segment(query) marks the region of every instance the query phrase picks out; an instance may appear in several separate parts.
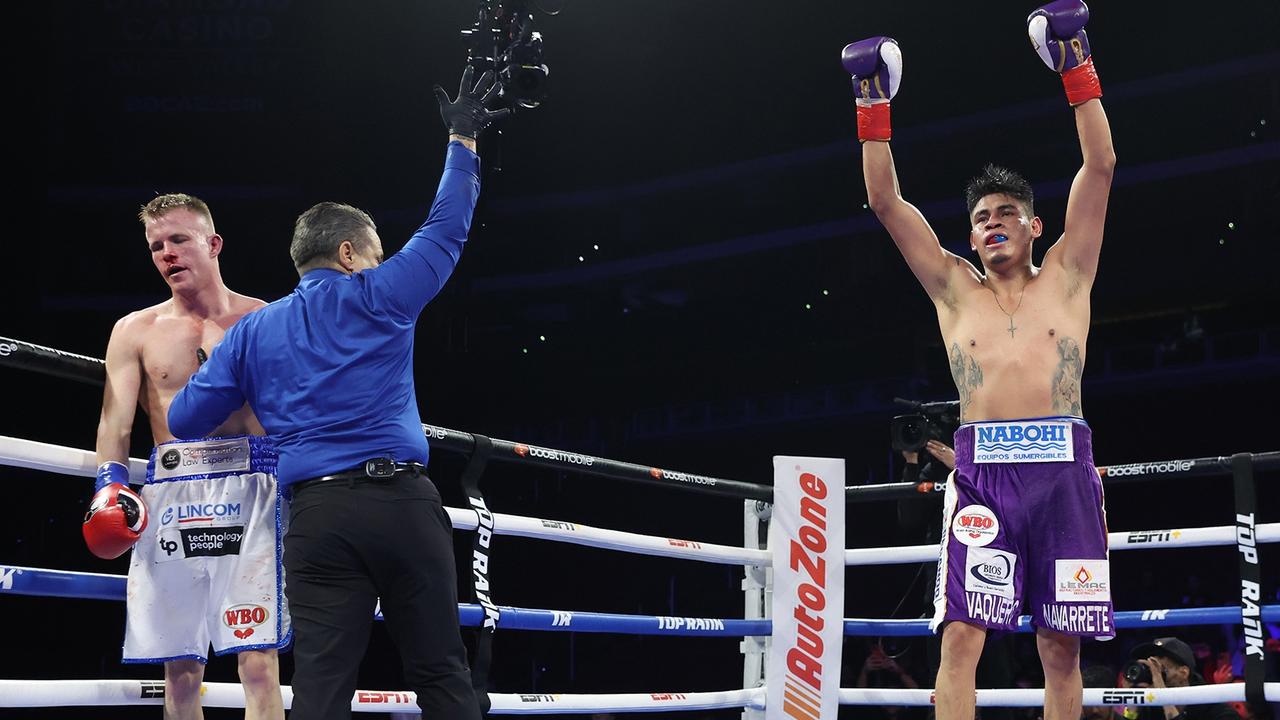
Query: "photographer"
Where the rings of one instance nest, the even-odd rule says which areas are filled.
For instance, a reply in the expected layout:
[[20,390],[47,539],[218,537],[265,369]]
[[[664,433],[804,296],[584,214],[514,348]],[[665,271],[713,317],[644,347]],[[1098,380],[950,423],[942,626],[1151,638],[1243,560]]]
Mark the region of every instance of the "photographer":
[[[1087,689],[1092,688],[1116,688],[1116,672],[1109,667],[1102,665],[1093,665],[1082,669],[1081,673],[1083,687]],[[1081,710],[1081,720],[1113,720],[1117,715],[1110,706],[1083,706]]]
[[[895,688],[918,689],[919,685],[910,672],[899,663],[899,659],[906,660],[906,649],[891,646],[887,652],[881,640],[877,640],[870,648],[867,658],[862,665],[854,686],[858,688]],[[926,714],[922,708],[887,705],[880,706],[857,706],[841,716],[860,720],[922,720]]]
[[[899,500],[897,504],[898,526],[907,542],[938,543],[942,534],[942,492],[937,492],[955,467],[955,452],[949,442],[959,425],[959,403],[954,401],[924,403],[895,399],[898,404],[910,409],[914,413],[895,417],[890,427],[892,447],[901,452],[905,462],[901,475],[902,482],[915,484],[925,497]],[[1013,653],[1013,635],[994,632],[983,648],[976,673],[980,686],[1014,688]],[[922,618],[934,613],[934,592],[937,563],[924,563],[912,585],[923,580]],[[924,639],[927,678],[935,678],[941,659],[941,642],[937,636]],[[1014,713],[1010,708],[984,707],[980,709],[981,720],[1012,720]],[[874,662],[874,654],[867,662]]]
[[941,441],[930,439],[924,449],[930,457],[926,457],[923,465],[920,464],[920,450],[903,450],[902,454],[905,461],[901,479],[902,482],[915,484],[945,482],[946,477],[955,466],[955,452],[953,448]]
[[[1173,637],[1166,637],[1136,646],[1130,653],[1130,664],[1124,669],[1124,687],[1153,688],[1180,687],[1205,684],[1205,680],[1195,669],[1195,657],[1191,649],[1185,642]],[[1134,713],[1126,708],[1125,717],[1131,720],[1240,720],[1235,711],[1225,703],[1214,703],[1182,706],[1168,705],[1157,708],[1143,708]]]

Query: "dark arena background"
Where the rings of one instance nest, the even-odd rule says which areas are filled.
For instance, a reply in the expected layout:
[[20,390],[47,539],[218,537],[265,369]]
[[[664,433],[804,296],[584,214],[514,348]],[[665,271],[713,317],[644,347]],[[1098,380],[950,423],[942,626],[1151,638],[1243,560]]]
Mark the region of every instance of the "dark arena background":
[[[459,270],[418,322],[414,367],[423,421],[498,438],[723,478],[768,484],[774,454],[846,458],[849,485],[897,481],[903,462],[888,444],[894,397],[934,402],[956,397],[931,304],[866,204],[849,79],[837,60],[844,44],[876,33],[896,37],[906,58],[892,141],[904,196],[925,211],[948,250],[969,253],[962,187],[988,161],[1020,169],[1033,183],[1045,229],[1036,258],[1061,234],[1067,187],[1081,160],[1075,127],[1059,82],[1029,47],[1023,22],[1036,3],[551,1],[530,5],[550,72],[542,106],[513,116],[480,140],[484,189]],[[225,244],[220,267],[230,289],[274,301],[298,282],[287,252],[294,217],[318,200],[345,201],[370,211],[390,254],[420,225],[437,186],[447,138],[430,87],[455,89],[468,53],[458,34],[475,20],[475,1],[103,0],[44,6],[45,201],[26,238],[10,237],[4,248],[39,259],[35,271],[15,263],[1,335],[100,358],[115,320],[169,296],[149,257],[136,211],[159,192],[190,192],[208,201]],[[1118,159],[1093,307],[1083,398],[1100,465],[1280,450],[1280,6],[1267,0],[1178,5],[1097,1],[1088,28]],[[694,617],[742,618],[741,569],[498,536],[491,569],[495,602],[521,607]],[[738,640],[499,630],[491,688],[505,693],[676,692],[742,688]],[[741,545],[742,501],[495,462],[482,482],[492,510],[675,538]],[[1,595],[0,678],[161,678],[159,666],[121,666],[122,602]],[[128,560],[99,561],[86,551],[80,531],[90,480],[5,467],[9,498],[0,565],[125,574]],[[1236,552],[1216,547],[1113,554],[1112,574],[1117,610],[1239,605]],[[0,366],[0,434],[92,450],[101,401],[100,388]],[[1227,476],[1109,485],[1109,528],[1124,531],[1234,524],[1231,479]],[[929,589],[918,564],[849,568],[845,617],[924,617]],[[1123,631],[1113,643],[1084,643],[1083,661],[1119,670],[1136,642],[1174,633],[1194,644],[1207,668],[1239,659],[1238,625]],[[849,504],[847,547],[923,544],[925,529],[899,521],[926,500]],[[358,687],[391,690],[403,687],[395,647],[377,623]],[[933,687],[925,639],[884,639],[882,645],[924,687]],[[1030,635],[1002,644],[1017,686],[1042,685]],[[430,472],[451,507],[466,504],[457,482],[464,456],[435,449]],[[11,717],[161,717],[159,707],[7,711]],[[1259,522],[1280,521],[1280,473],[1257,473]],[[851,687],[875,638],[846,638],[842,687]],[[1275,604],[1280,560],[1271,545],[1262,550],[1264,602]],[[921,709],[843,708],[850,717],[925,717]],[[206,679],[236,682],[234,660],[215,658]],[[140,412],[131,454],[146,458],[150,434]],[[1037,718],[1031,710],[983,711],[984,718]],[[206,718],[242,717],[242,710],[206,710]],[[727,709],[682,717],[738,717]]]

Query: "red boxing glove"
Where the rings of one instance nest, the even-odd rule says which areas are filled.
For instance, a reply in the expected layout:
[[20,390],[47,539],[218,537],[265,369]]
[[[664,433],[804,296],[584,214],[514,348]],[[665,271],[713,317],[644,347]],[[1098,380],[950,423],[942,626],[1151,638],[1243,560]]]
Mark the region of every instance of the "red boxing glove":
[[125,553],[136,544],[147,524],[148,514],[145,504],[139,495],[126,486],[110,483],[95,494],[87,511],[82,529],[87,546],[94,555],[103,559],[114,559]]

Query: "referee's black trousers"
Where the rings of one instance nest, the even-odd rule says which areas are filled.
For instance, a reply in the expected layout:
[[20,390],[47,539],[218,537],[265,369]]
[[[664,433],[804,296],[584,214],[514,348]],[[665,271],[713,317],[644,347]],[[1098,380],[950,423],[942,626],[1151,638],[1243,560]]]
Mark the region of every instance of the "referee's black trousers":
[[416,692],[423,715],[434,720],[479,720],[480,715],[460,634],[451,525],[436,488],[425,476],[402,472],[389,480],[337,480],[313,483],[295,490],[290,508],[290,525],[284,540],[285,587],[295,633],[292,720],[349,719],[359,664],[366,650],[378,599],[389,633],[399,649],[409,688]]

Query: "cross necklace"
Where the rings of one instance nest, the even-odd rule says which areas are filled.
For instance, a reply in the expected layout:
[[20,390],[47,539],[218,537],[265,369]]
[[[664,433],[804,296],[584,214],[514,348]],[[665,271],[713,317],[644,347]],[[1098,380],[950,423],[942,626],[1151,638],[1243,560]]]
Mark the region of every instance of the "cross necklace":
[[[1012,313],[1005,310],[994,288],[988,285],[987,286],[992,293],[994,298],[1000,310],[1008,317],[1009,321],[1008,331],[1013,340],[1016,328],[1013,317],[1020,308],[1025,292],[1026,287],[1025,284],[1019,296],[1018,302]],[[984,278],[984,285],[986,285]]]

